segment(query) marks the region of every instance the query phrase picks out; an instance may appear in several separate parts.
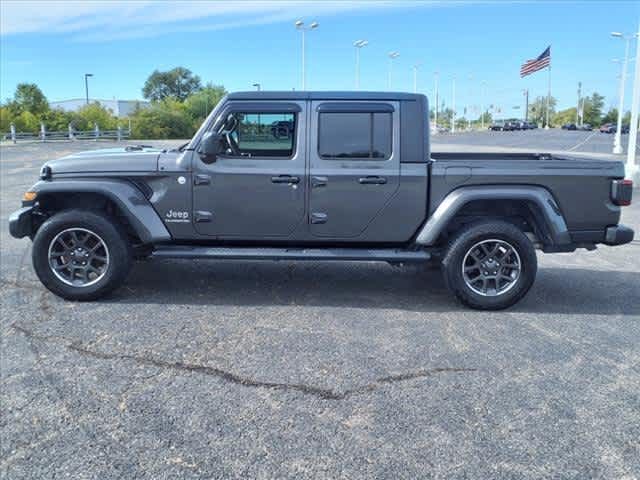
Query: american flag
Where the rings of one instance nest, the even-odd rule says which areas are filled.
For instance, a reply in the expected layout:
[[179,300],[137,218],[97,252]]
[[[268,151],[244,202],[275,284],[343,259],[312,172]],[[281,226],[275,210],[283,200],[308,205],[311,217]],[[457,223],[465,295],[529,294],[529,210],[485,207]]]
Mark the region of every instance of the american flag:
[[520,72],[520,76],[523,77],[533,73],[542,69],[550,65],[550,46],[548,46],[541,55],[534,59],[527,60],[521,67]]

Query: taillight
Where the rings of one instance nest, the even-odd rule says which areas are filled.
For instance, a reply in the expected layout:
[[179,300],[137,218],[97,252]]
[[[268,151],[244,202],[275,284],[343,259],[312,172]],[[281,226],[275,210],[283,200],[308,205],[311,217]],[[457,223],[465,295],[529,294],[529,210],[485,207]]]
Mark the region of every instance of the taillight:
[[611,197],[612,201],[615,205],[622,206],[627,206],[631,204],[633,187],[633,182],[629,179],[623,179],[619,180],[613,180],[611,188]]

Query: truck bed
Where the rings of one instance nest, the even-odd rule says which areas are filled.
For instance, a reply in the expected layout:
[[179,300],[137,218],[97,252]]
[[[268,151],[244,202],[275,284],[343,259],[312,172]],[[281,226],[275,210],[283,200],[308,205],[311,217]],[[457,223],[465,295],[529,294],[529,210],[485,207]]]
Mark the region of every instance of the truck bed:
[[616,161],[559,156],[543,153],[444,152],[431,154],[431,188],[429,194],[429,216],[447,194],[458,187],[476,185],[531,185],[543,187],[552,193],[567,222],[570,231],[602,230],[602,226],[618,224],[620,216],[620,208],[612,204],[610,199],[611,179],[624,178],[624,166],[622,162]]

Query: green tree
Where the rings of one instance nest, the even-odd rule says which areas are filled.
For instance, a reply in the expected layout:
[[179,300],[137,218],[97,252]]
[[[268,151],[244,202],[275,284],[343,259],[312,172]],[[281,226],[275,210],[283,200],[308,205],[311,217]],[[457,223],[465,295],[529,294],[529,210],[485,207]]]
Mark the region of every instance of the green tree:
[[48,110],[42,116],[41,114],[41,119],[45,124],[48,131],[66,131],[69,125],[72,121],[74,116],[74,112],[68,112],[58,108]]
[[132,124],[132,137],[140,139],[172,139],[176,138],[183,139],[190,138],[195,132],[194,126],[186,112],[184,104],[172,98],[168,98],[159,102],[155,102],[148,108],[142,108],[137,110],[131,118]]
[[117,120],[113,115],[112,111],[104,107],[99,102],[94,102],[84,106],[72,115],[72,122],[75,129],[80,130],[92,130],[96,122],[101,130],[113,130],[117,128]]
[[10,108],[14,109],[16,114],[17,115],[25,111],[35,115],[41,114],[47,111],[49,107],[47,100],[43,93],[37,85],[32,83],[22,83],[17,85],[12,104]]
[[211,111],[227,93],[223,86],[217,85],[213,85],[209,82],[204,88],[188,97],[185,102],[186,111],[193,121],[199,125],[208,115]]
[[552,122],[553,125],[559,126],[570,123],[576,123],[576,107],[572,107],[567,109],[560,111],[554,114]]
[[[530,102],[529,106],[528,119],[536,123],[544,126],[546,121],[547,103],[547,96],[537,96],[533,102]],[[549,114],[550,121],[553,125],[553,116],[555,112],[555,108],[557,103],[555,97],[551,96],[549,101],[550,107],[549,109],[550,115]]]
[[595,92],[589,97],[585,97],[583,100],[583,122],[592,125],[600,125],[602,120],[605,97]]
[[142,90],[144,98],[154,101],[160,101],[169,97],[173,97],[180,101],[184,101],[188,96],[202,89],[200,78],[192,73],[189,69],[182,67],[177,67],[168,71],[163,71],[155,70],[147,79]]
[[[601,120],[600,125],[607,123],[616,123],[617,121],[618,112],[617,108],[610,108],[608,111]],[[594,126],[597,125],[596,123]]]

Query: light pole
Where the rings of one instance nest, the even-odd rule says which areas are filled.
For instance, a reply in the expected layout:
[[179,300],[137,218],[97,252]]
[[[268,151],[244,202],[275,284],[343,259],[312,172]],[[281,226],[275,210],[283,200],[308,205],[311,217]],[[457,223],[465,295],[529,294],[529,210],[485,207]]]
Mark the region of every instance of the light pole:
[[438,104],[439,100],[438,83],[439,72],[437,71],[435,72],[434,73],[434,84],[435,90],[434,94],[435,98],[434,121],[436,127],[435,131],[437,134],[438,118],[438,110],[439,106]]
[[89,77],[93,77],[93,74],[89,73],[86,73],[84,74],[85,84],[86,103],[88,106],[89,102],[88,83],[88,79]]
[[615,154],[622,154],[623,152],[621,141],[622,118],[624,105],[624,95],[627,71],[628,60],[630,44],[631,39],[635,37],[635,35],[625,35],[619,32],[612,32],[611,36],[624,39],[625,41],[625,53],[622,64],[622,71],[619,90],[619,103],[617,125],[614,141],[613,152]]
[[452,75],[452,107],[451,128],[451,133],[455,133],[456,108],[455,97],[456,91],[455,89],[456,85],[456,81],[455,83],[456,77]]
[[[635,73],[634,78],[632,98],[631,115],[626,167],[626,178],[634,180],[636,183],[640,182],[640,169],[635,162],[636,154],[636,144],[639,126],[640,94],[640,42],[636,42]],[[640,39],[640,24],[638,30],[635,36]]]
[[392,86],[392,74],[393,60],[399,56],[399,54],[397,51],[393,51],[388,53],[389,60],[388,81],[388,89],[391,90]]
[[353,45],[355,48],[356,55],[355,76],[355,86],[356,90],[360,90],[360,49],[368,45],[368,40],[358,40],[353,43]]
[[484,103],[485,103],[484,98],[486,86],[486,81],[482,81],[481,84],[481,128],[483,131],[485,126],[484,123],[485,112]]
[[257,91],[261,91],[261,84],[259,83],[253,83],[252,86],[255,87]]
[[305,35],[306,31],[312,30],[318,27],[320,23],[313,21],[307,28],[302,20],[295,21],[295,26],[297,30],[301,31],[302,35],[302,90],[306,90],[306,82],[305,59]]
[[416,93],[417,93],[417,74],[418,68],[423,64],[419,63],[416,63],[418,64],[414,64],[412,68],[413,70],[413,92]]

